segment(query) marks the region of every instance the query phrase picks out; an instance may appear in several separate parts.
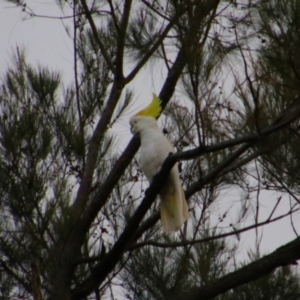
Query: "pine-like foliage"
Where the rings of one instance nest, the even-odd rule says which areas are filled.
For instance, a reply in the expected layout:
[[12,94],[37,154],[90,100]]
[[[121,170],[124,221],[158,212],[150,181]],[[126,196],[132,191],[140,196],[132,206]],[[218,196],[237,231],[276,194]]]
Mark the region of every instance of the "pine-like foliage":
[[[17,48],[8,69],[1,70],[0,111],[0,299],[65,300],[98,299],[213,299],[299,299],[298,271],[291,267],[300,257],[300,239],[296,237],[293,241],[266,255],[260,246],[270,241],[261,229],[285,218],[291,220],[285,232],[297,235],[297,214],[299,210],[300,124],[300,5],[298,0],[243,0],[239,2],[226,0],[110,1],[80,1],[57,1],[70,24],[73,48],[74,80],[68,86],[61,72],[51,70],[45,65],[35,67],[28,61],[24,52]],[[168,157],[161,171],[149,186],[139,165],[136,154],[140,144],[139,138],[131,136],[128,120],[135,112],[135,103],[146,108],[153,95],[143,92],[143,77],[159,90],[153,90],[162,101],[163,112],[158,124],[179,152]],[[163,181],[176,161],[180,166],[180,175],[192,217],[180,232],[168,234],[162,232],[156,198]],[[12,1],[25,16],[36,18],[35,12],[25,3]],[[243,265],[249,244],[251,251],[259,254]],[[250,238],[245,238],[244,231],[251,231]]]

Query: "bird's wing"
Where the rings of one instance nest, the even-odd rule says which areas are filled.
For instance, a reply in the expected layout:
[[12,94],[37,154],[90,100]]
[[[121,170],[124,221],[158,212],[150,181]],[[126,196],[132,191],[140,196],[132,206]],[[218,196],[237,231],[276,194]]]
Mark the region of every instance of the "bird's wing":
[[153,131],[153,136],[148,138],[144,138],[141,147],[139,156],[139,160],[141,165],[141,167],[149,181],[151,182],[153,177],[159,172],[165,159],[168,157],[169,153],[174,152],[174,149],[171,143],[166,139],[162,133],[157,131]]

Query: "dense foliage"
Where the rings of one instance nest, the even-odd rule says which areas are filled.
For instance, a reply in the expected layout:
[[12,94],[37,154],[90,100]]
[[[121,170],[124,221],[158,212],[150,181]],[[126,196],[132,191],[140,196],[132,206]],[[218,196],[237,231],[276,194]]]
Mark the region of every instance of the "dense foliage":
[[[239,2],[231,0],[103,1],[75,1],[59,1],[62,11],[73,16],[74,83],[67,87],[60,73],[49,71],[46,66],[32,67],[21,50],[17,49],[11,67],[3,73],[0,92],[0,297],[4,299],[66,300],[111,298],[146,299],[247,299],[299,299],[298,274],[289,265],[300,259],[300,238],[266,256],[260,253],[260,242],[266,238],[259,229],[285,217],[291,218],[291,230],[298,234],[293,219],[299,210],[300,122],[300,20],[300,2],[296,0],[243,0]],[[139,147],[139,137],[131,137],[127,145],[120,145],[116,131],[110,130],[117,124],[126,124],[132,112],[131,105],[138,100],[145,107],[151,100],[152,95],[142,94],[142,99],[137,99],[138,75],[151,77],[156,69],[154,79],[161,88],[158,92],[165,109],[160,121],[161,128],[179,152],[171,156],[149,188],[135,156]],[[156,198],[162,180],[177,160],[180,165],[181,177],[191,214],[188,224],[177,234],[162,233]],[[240,235],[251,228],[253,236],[251,263],[241,266],[240,261],[247,258],[246,248],[240,247]],[[31,17],[37,16],[25,3],[10,0]]]

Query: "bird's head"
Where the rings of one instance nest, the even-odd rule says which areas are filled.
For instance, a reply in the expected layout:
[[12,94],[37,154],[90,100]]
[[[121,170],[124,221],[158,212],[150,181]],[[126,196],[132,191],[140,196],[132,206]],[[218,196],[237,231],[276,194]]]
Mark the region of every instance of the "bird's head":
[[153,95],[153,99],[149,106],[146,107],[146,108],[139,112],[135,115],[131,117],[129,122],[131,126],[131,132],[134,134],[140,133],[142,131],[150,127],[157,127],[157,123],[156,120],[159,116],[161,112],[162,108],[161,105],[161,101],[154,93]]
[[142,116],[136,116],[136,115],[132,117],[131,118],[129,122],[131,126],[131,132],[134,134],[138,134],[142,132],[144,130],[150,128],[155,128],[159,127],[157,125],[156,119],[152,117]]

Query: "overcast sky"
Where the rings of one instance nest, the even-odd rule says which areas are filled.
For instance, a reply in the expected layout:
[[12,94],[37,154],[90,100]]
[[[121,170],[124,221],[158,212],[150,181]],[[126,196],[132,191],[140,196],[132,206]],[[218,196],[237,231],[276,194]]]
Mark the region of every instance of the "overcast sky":
[[[63,71],[63,75],[71,80],[73,64],[72,59],[72,42],[67,34],[62,21],[58,20],[41,18],[30,18],[26,13],[22,12],[22,7],[17,7],[14,4],[1,0],[0,5],[0,23],[1,27],[0,34],[0,60],[1,66],[5,66],[9,61],[12,51],[18,46],[25,49],[30,62],[36,64],[46,65],[54,69]],[[25,3],[33,9],[36,14],[55,16],[62,16],[62,13],[55,1],[50,0],[29,1]],[[3,67],[0,69],[3,71]]]
[[[26,14],[22,12],[22,7],[18,7],[5,1],[1,0],[0,5],[0,75],[2,76],[9,62],[12,51],[18,46],[26,50],[28,61],[33,64],[40,64],[43,66],[47,66],[56,71],[61,71],[64,79],[65,83],[71,83],[73,78],[73,58],[72,41],[65,30],[69,28],[71,33],[71,26],[65,21],[43,18],[29,18]],[[289,218],[287,218],[274,225],[269,225],[264,228],[264,237],[262,245],[263,250],[269,252],[281,245],[295,238],[294,232],[292,231]],[[150,101],[151,96],[151,92],[159,93],[160,83],[154,80],[155,76],[152,72],[144,73],[135,83],[136,98],[145,97]],[[30,0],[25,3],[37,14],[51,16],[62,16],[62,13],[54,0],[32,1]],[[277,200],[275,195],[268,194],[261,203],[261,215],[264,216],[264,211],[267,211],[268,205]],[[245,246],[249,245],[249,239],[253,238],[253,233],[242,233],[242,242]],[[239,195],[232,194],[225,197],[230,201],[231,197],[239,199]],[[213,213],[217,218],[218,212],[218,206],[213,207],[217,210]],[[299,213],[294,221],[299,225]],[[283,205],[280,212],[285,213],[284,207]],[[250,216],[249,223],[254,220]],[[245,226],[242,223],[241,228]]]

